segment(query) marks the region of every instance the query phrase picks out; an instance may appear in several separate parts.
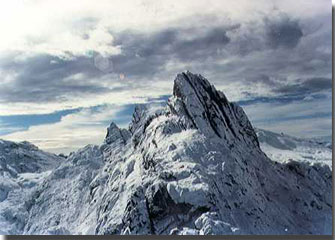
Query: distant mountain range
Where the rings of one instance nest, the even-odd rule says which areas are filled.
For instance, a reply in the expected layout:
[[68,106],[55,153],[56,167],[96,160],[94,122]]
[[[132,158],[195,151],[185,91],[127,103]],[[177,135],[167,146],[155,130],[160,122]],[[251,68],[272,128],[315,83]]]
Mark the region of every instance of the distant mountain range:
[[313,138],[307,139],[294,137],[284,134],[280,134],[265,130],[261,129],[255,129],[257,135],[262,149],[271,159],[280,162],[287,162],[290,160],[294,160],[296,161],[325,164],[332,168],[332,148],[331,137],[327,138]]

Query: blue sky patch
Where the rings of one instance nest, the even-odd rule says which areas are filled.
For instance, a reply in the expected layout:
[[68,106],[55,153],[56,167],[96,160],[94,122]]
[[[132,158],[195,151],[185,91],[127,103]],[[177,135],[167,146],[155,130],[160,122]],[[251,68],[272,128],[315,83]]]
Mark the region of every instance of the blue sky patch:
[[4,135],[18,131],[22,131],[27,129],[31,126],[54,123],[59,122],[63,116],[74,113],[80,111],[80,108],[76,109],[71,109],[60,111],[55,112],[48,114],[43,114],[21,115],[0,116],[0,136]]

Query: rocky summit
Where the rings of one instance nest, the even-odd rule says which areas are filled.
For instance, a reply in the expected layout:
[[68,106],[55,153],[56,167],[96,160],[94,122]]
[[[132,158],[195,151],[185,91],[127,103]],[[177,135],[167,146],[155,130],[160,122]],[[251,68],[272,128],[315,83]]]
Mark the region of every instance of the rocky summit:
[[[241,107],[231,102],[206,79],[200,75],[185,72],[177,75],[174,81],[173,94],[165,105],[140,105],[136,107],[128,129],[121,129],[113,122],[108,129],[105,141],[99,146],[88,145],[65,158],[45,153],[30,145],[20,145],[0,141],[0,230],[4,234],[221,234],[225,235],[264,234],[332,234],[332,173],[328,165],[298,161],[279,162],[270,160],[262,150],[255,130]],[[30,158],[19,158],[17,154],[22,154]]]

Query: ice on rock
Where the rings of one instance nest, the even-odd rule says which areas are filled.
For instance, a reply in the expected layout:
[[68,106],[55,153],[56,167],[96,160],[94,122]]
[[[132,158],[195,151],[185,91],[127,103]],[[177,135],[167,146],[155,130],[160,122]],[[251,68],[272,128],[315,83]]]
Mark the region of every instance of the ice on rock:
[[195,227],[199,232],[199,234],[204,235],[226,235],[234,233],[237,229],[233,227],[229,224],[222,221],[220,219],[217,213],[213,212],[209,212],[202,214],[195,222]]
[[208,203],[208,199],[206,199],[206,196],[208,192],[208,187],[206,184],[200,183],[194,183],[193,181],[186,178],[180,181],[168,182],[167,187],[168,192],[173,200],[178,203],[186,203],[191,204],[194,206],[200,207],[209,205]]
[[[79,150],[51,168],[50,160],[55,156],[43,157],[46,167],[38,165],[33,168],[40,173],[50,171],[38,181],[34,178],[36,183],[27,193],[23,201],[18,191],[14,194],[7,193],[18,187],[16,175],[22,173],[18,167],[21,160],[10,153],[1,158],[1,179],[8,179],[7,187],[0,188],[0,210],[0,229],[6,233],[35,234],[214,234],[331,234],[331,181],[331,169],[324,165],[293,161],[281,163],[270,160],[262,151],[255,131],[241,107],[229,101],[222,92],[218,91],[202,76],[186,72],[177,75],[174,84],[173,95],[165,105],[140,105],[136,107],[128,130],[121,129],[112,123],[107,130],[106,139],[100,147],[91,145]],[[4,208],[8,202],[12,203],[21,202],[21,209],[17,213],[12,207],[10,214]],[[31,148],[27,152],[32,154],[32,163],[42,156],[40,150]],[[8,164],[12,157],[17,164]],[[0,151],[7,151],[0,144]]]

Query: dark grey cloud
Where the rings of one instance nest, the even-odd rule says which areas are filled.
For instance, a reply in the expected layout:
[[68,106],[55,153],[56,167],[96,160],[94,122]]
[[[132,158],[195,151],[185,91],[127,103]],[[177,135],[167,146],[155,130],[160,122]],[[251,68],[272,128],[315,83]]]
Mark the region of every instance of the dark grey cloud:
[[[252,26],[243,25],[236,35],[231,38],[231,42],[227,46],[229,54],[222,57],[229,60],[232,56],[234,61],[228,61],[223,64],[214,62],[205,70],[209,73],[216,73],[213,77],[214,81],[217,79],[227,79],[227,82],[238,82],[245,86],[261,83],[271,91],[279,95],[285,93],[278,90],[274,92],[277,89],[283,86],[288,86],[292,85],[291,79],[296,79],[300,78],[302,83],[308,79],[319,78],[330,78],[332,65],[331,56],[331,25],[327,24],[331,22],[331,15],[319,16],[316,18],[305,20],[306,19],[293,20],[282,14],[279,17],[275,15],[269,24],[265,24],[266,20],[261,23],[253,23]],[[308,36],[304,35],[299,38],[298,44],[281,45],[287,41],[276,42],[276,49],[268,44],[268,40],[267,31],[268,25],[279,26],[283,25],[283,23],[290,24],[300,28],[302,32],[308,31]],[[219,80],[214,83],[223,85]],[[249,93],[246,97],[254,95],[259,95]]]
[[278,81],[277,81],[273,79],[268,75],[264,74],[257,74],[253,75],[249,76],[251,77],[247,77],[245,83],[247,84],[248,82],[257,83],[262,83],[264,85],[273,87],[278,84],[279,84]]
[[109,92],[111,90],[101,87],[97,86],[81,85],[63,85],[61,86],[54,86],[34,88],[32,87],[22,88],[8,89],[4,88],[0,93],[2,96],[0,101],[5,102],[33,102],[37,103],[56,102],[66,101],[68,98],[66,97],[87,94],[100,94],[105,92]]
[[173,50],[174,50],[177,56],[181,60],[187,60],[196,58],[200,60],[207,57],[215,55],[220,49],[225,47],[230,41],[230,39],[227,35],[225,30],[220,28],[214,28],[207,32],[208,33],[204,36],[190,40],[180,41],[176,43]]
[[297,84],[292,84],[283,86],[273,90],[275,91],[273,92],[279,93],[285,95],[291,95],[296,96],[312,94],[322,91],[331,91],[332,87],[332,80],[329,78],[311,78],[313,79],[308,79],[303,81],[299,81],[301,82]]
[[[122,46],[123,54],[118,56],[113,56],[111,59],[114,65],[114,70],[123,73],[133,76],[146,74],[151,75],[164,70],[166,62],[173,60],[186,61],[201,61],[207,58],[215,56],[217,53],[218,49],[224,48],[230,41],[227,32],[239,26],[233,26],[229,28],[219,27],[204,29],[198,29],[194,28],[190,29],[168,29],[150,34],[144,34],[131,32],[115,33],[115,44]],[[184,38],[186,34],[190,38]]]
[[[16,74],[15,80],[3,86],[0,90],[0,102],[44,102],[61,101],[66,99],[66,96],[74,96],[82,94],[97,94],[110,91],[108,88],[99,86],[100,85],[89,83],[87,80],[104,75],[103,73],[96,68],[90,58],[82,57],[77,58],[73,61],[63,60],[47,55],[40,55],[28,59],[24,61],[11,61],[12,57],[0,60],[0,68],[3,69],[7,72]],[[81,81],[77,81],[66,78],[79,73],[86,77]]]
[[285,79],[281,79],[277,80],[271,79],[266,75],[262,75],[254,79],[250,78],[243,83],[247,85],[247,81],[252,81],[252,83],[261,83],[268,87],[270,92],[276,95],[271,94],[270,96],[259,96],[246,90],[241,93],[245,96],[245,100],[238,101],[238,105],[247,106],[259,103],[267,103],[278,104],[280,105],[293,103],[307,101],[313,101],[317,100],[327,102],[329,102],[332,88],[332,81],[330,78],[326,78],[318,77],[306,79],[298,79],[291,83]]
[[272,19],[267,17],[264,19],[265,25],[266,41],[268,45],[272,48],[284,47],[287,48],[292,48],[296,47],[300,40],[303,36],[303,32],[297,20],[290,19],[288,16],[284,15],[278,20],[273,21]]
[[304,31],[299,20],[292,18],[286,14],[280,12],[280,13],[274,11],[268,15],[265,16],[258,21],[250,22],[238,25],[240,26],[239,31],[233,31],[233,35],[229,34],[232,38],[229,47],[230,53],[243,57],[249,54],[270,49],[274,50],[280,48],[280,51],[284,51],[288,49],[295,49],[304,36]]

